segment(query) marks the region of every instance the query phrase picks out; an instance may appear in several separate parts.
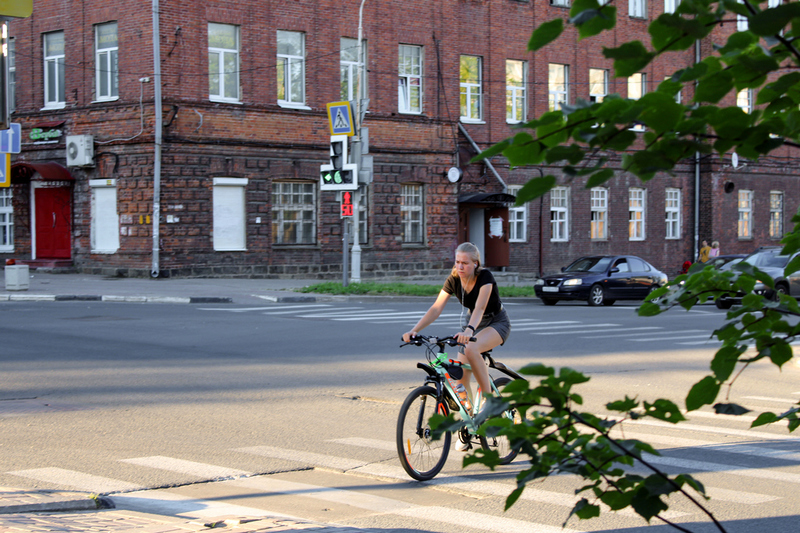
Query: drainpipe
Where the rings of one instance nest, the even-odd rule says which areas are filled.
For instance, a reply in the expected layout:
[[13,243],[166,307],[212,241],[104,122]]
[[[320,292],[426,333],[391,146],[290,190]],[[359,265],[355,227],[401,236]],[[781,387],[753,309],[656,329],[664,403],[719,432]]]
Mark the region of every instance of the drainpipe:
[[[694,239],[691,259],[694,263],[699,246],[699,229],[700,223],[699,219],[700,213],[700,153],[696,151],[695,158],[695,181],[694,186],[695,190],[694,207]],[[696,40],[695,51],[695,65],[699,63],[701,58],[700,40]],[[698,85],[695,82],[695,87]]]
[[159,0],[152,0],[153,22],[154,83],[155,131],[153,178],[152,264],[151,277],[158,278],[160,271],[159,263],[160,217],[161,159],[162,137],[162,111],[160,52],[160,45]]
[[[507,185],[496,170],[489,159],[487,157],[484,161],[487,166],[498,181],[499,181],[503,188],[503,192],[506,193],[509,191]],[[458,124],[459,129],[464,135],[467,139],[471,145],[477,152],[477,153],[481,153],[482,151],[474,141],[468,133],[460,121]]]

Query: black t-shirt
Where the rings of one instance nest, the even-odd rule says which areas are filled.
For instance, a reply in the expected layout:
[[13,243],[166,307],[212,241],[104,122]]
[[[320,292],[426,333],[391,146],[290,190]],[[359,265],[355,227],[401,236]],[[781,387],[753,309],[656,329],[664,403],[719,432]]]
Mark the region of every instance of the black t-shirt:
[[482,269],[478,274],[476,283],[470,292],[464,294],[459,275],[449,276],[445,282],[442,290],[449,294],[457,297],[463,306],[473,312],[481,287],[485,285],[492,285],[490,297],[485,310],[485,314],[494,314],[499,312],[502,307],[496,282],[490,271]]

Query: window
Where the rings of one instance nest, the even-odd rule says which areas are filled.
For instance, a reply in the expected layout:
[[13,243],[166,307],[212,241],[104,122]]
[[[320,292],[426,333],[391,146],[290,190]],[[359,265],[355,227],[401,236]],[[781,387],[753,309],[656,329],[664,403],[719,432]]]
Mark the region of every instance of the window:
[[118,47],[117,22],[95,25],[95,48],[96,92],[95,97],[97,101],[115,100],[119,97],[118,84]]
[[681,236],[681,219],[680,215],[681,199],[681,189],[667,188],[665,196],[665,212],[666,234],[666,239],[679,239]]
[[741,108],[744,112],[750,114],[752,110],[753,93],[752,89],[746,88],[741,90],[737,94],[737,106]]
[[600,187],[591,188],[591,208],[590,237],[594,240],[606,240],[608,236],[607,226],[608,216],[608,189]]
[[770,211],[769,232],[770,238],[779,239],[783,237],[783,192],[777,191],[770,191]]
[[564,242],[569,240],[568,214],[569,202],[569,189],[566,187],[556,187],[551,190],[551,241]]
[[399,45],[398,78],[398,108],[400,113],[422,113],[422,78],[423,74],[422,61],[422,47],[410,45]]
[[519,123],[526,121],[526,93],[527,65],[526,61],[506,60],[506,119],[508,123]]
[[59,109],[65,107],[65,70],[64,66],[65,60],[65,50],[64,35],[63,31],[44,34],[43,38],[44,42],[44,82],[45,108],[54,108]]
[[285,182],[275,181],[272,187],[272,244],[315,244],[316,211],[316,188],[314,183],[304,182]]
[[213,178],[213,246],[215,251],[246,251],[246,217],[245,190],[248,180],[244,178]]
[[482,121],[482,58],[475,56],[462,56],[460,58],[460,112],[462,121]]
[[292,106],[296,107],[305,105],[304,79],[305,75],[304,42],[304,34],[299,32],[283,31],[277,31],[277,38],[278,51],[277,56],[277,76],[279,105]]
[[[642,73],[636,73],[628,78],[628,99],[639,100],[646,92],[646,74]],[[635,131],[644,131],[644,124],[636,122],[631,129]]]
[[629,190],[629,240],[644,240],[645,236],[645,189],[633,188]]
[[209,100],[236,102],[240,101],[239,88],[239,28],[235,25],[208,23],[208,32],[209,76]]
[[602,102],[608,91],[608,71],[604,69],[593,69],[589,68],[589,98],[591,102]]
[[[747,16],[737,14],[737,31],[747,31],[749,28],[749,20]],[[739,4],[743,4],[743,0],[737,0]]]
[[568,76],[568,65],[556,64],[550,63],[549,68],[548,88],[549,96],[549,111],[561,109],[562,105],[568,103],[568,85],[569,81]]
[[680,4],[680,0],[665,0],[665,5],[664,12],[670,14],[675,12]]
[[92,253],[108,254],[117,252],[120,246],[119,215],[117,205],[117,191],[115,179],[90,179],[89,184],[91,191],[91,219],[90,240]]
[[739,239],[752,239],[752,210],[753,190],[740,190],[738,194],[738,235]]
[[[517,207],[515,206],[509,207],[509,242],[526,242],[527,238],[526,234],[527,218],[527,209],[525,205]],[[508,186],[508,194],[516,196],[522,187],[523,186]]]
[[556,6],[564,7],[568,7],[571,5],[570,4],[569,0],[550,0],[550,4]]
[[14,252],[14,227],[13,218],[12,191],[12,187],[0,188],[0,252]]
[[[365,91],[358,91],[358,76],[360,68],[366,61],[366,41],[363,41],[361,63],[358,60],[358,40],[349,38],[341,38],[340,43],[340,67],[341,73],[340,98],[344,101],[350,101],[365,97]],[[366,88],[366,72],[362,70],[362,82]]]
[[7,96],[8,102],[8,111],[10,113],[15,111],[15,96],[16,92],[15,87],[16,80],[15,45],[15,41],[13,38],[8,40],[8,71],[7,76],[8,92]]
[[402,231],[402,243],[423,243],[423,189],[422,185],[416,184],[405,184],[401,186],[401,209]]
[[637,18],[647,18],[646,5],[646,0],[629,0],[629,16]]

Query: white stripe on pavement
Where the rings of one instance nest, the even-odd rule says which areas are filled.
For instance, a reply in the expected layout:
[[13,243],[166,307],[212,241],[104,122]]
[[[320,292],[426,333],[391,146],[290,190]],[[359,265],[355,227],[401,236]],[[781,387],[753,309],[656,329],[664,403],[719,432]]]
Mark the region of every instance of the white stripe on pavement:
[[295,516],[249,507],[209,500],[200,500],[168,492],[164,490],[147,490],[114,495],[113,499],[116,509],[168,516],[177,516],[191,519],[206,518],[217,518],[227,516],[265,517],[289,519],[300,521],[309,521]]
[[447,523],[465,527],[481,529],[501,533],[579,533],[577,530],[540,524],[497,516],[484,515],[468,511],[438,507],[415,507],[399,513],[406,516]]
[[627,339],[631,342],[640,342],[663,341],[667,341],[674,340],[674,341],[686,339],[706,339],[711,340],[711,337],[709,333],[706,333],[701,335],[676,335],[664,337],[652,337],[644,339]]
[[581,328],[587,329],[598,328],[603,328],[620,327],[621,324],[604,323],[606,324],[580,324],[572,326],[549,326],[542,328],[521,328],[521,331],[531,331],[533,335],[554,335],[563,334],[563,331],[547,332],[533,332],[534,329],[559,330],[563,330]]
[[647,454],[642,454],[648,462],[665,466],[671,466],[676,468],[711,472],[717,472],[748,477],[800,484],[800,474],[764,469],[756,469],[733,465],[720,464],[703,461],[699,461],[660,456],[662,457]]
[[103,477],[86,474],[79,472],[58,468],[41,468],[21,471],[7,472],[12,475],[34,479],[58,485],[76,488],[80,490],[101,494],[124,491],[139,490],[145,488],[140,485]]
[[349,438],[333,439],[326,441],[350,446],[355,446],[381,450],[388,451],[394,451],[397,449],[395,443],[391,441],[358,437],[353,437]]
[[330,307],[332,304],[308,304],[304,305],[274,306],[238,308],[211,308],[203,307],[197,309],[207,311],[217,311],[240,312],[263,311],[272,311],[292,309],[297,310],[307,309],[311,308]]
[[120,462],[128,463],[147,467],[175,472],[191,475],[204,479],[220,479],[250,475],[250,472],[212,465],[161,456],[146,457],[126,459],[121,459]]
[[345,471],[360,467],[366,464],[366,462],[347,458],[337,457],[309,452],[285,449],[269,446],[257,446],[235,449],[233,451],[298,462],[313,464],[339,470]]
[[646,332],[638,333],[618,333],[607,335],[594,335],[582,337],[581,338],[591,339],[610,338],[628,337],[637,336],[652,335],[654,330],[662,330],[665,328],[659,327],[637,327],[635,328],[627,328],[623,331],[631,332],[629,331],[638,331],[643,330]]

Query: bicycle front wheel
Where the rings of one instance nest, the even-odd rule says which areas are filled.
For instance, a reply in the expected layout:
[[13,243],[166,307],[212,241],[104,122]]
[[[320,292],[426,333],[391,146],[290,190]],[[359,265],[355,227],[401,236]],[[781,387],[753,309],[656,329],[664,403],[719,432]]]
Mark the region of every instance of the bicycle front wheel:
[[[480,437],[481,444],[484,449],[493,449],[497,451],[500,458],[500,463],[504,465],[511,463],[518,455],[518,451],[513,450],[507,437],[503,435],[499,435],[495,437]],[[518,412],[514,409],[509,409],[502,414],[502,416],[513,420],[515,424],[521,423],[521,418]],[[507,377],[501,377],[494,380],[494,385],[498,391],[512,380]]]
[[448,431],[438,440],[433,440],[429,420],[436,412],[446,417],[449,411],[444,403],[438,401],[436,391],[432,386],[421,386],[413,391],[405,400],[400,410],[397,425],[397,449],[401,464],[405,471],[413,478],[420,481],[430,480],[439,473],[444,465],[448,456],[451,440],[451,435]]

